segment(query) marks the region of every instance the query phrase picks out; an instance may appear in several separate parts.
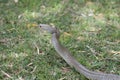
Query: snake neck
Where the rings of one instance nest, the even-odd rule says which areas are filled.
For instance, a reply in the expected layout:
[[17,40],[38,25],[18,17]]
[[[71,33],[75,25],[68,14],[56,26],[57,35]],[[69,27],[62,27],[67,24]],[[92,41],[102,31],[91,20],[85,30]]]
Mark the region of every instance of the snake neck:
[[52,40],[51,40],[53,45],[55,49],[62,58],[72,67],[73,67],[79,72],[85,76],[89,79],[96,80],[120,80],[120,76],[111,74],[106,74],[98,72],[90,71],[90,70],[86,68],[77,61],[71,54],[68,49],[67,49],[63,46],[60,44],[58,34],[57,33],[53,33],[52,36]]
[[59,42],[60,32],[57,28],[54,29],[57,30],[52,33],[52,37],[56,38],[57,42],[58,40]]

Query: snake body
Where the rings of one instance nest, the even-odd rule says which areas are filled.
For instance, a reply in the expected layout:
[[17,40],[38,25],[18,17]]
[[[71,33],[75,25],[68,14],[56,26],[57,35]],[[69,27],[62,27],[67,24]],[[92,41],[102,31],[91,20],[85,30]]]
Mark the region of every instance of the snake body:
[[77,71],[82,74],[89,79],[94,80],[120,80],[120,76],[118,75],[112,74],[108,74],[100,72],[95,72],[88,69],[79,63],[71,54],[68,49],[61,45],[59,41],[60,33],[58,29],[54,27],[54,28],[49,25],[45,24],[40,24],[39,26],[44,30],[45,30],[52,34],[52,40],[51,40],[54,47],[57,52],[70,66],[75,68],[76,70]]

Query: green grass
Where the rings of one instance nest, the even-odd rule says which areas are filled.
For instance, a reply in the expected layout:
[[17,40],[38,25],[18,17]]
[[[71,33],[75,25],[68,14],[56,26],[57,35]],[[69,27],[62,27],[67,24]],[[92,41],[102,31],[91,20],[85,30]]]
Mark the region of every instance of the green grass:
[[120,0],[103,0],[99,1],[93,0],[79,0],[77,3],[77,0],[51,0],[53,1],[47,0],[19,0],[15,4],[14,0],[0,0],[0,80],[22,80],[20,79],[29,80],[88,80],[84,76],[78,73],[75,69],[71,68],[67,64],[57,53],[50,42],[51,35],[42,31],[37,27],[33,27],[34,24],[44,23],[47,24],[52,24],[59,28],[61,32],[61,36],[60,40],[63,45],[67,47],[75,58],[82,64],[91,70],[104,72],[109,73],[114,73],[120,75],[120,4]]

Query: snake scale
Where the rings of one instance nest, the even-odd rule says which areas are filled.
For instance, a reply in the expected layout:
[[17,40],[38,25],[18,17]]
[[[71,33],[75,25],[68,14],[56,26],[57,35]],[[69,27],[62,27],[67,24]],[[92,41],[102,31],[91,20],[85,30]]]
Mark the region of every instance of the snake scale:
[[57,52],[70,66],[75,68],[76,70],[77,71],[82,74],[87,78],[93,80],[120,80],[120,76],[118,75],[113,74],[109,74],[105,73],[92,71],[88,69],[77,61],[71,54],[68,49],[61,45],[59,41],[60,33],[58,29],[49,25],[45,24],[39,24],[39,27],[44,30],[47,31],[52,34],[52,39],[51,40],[54,47]]

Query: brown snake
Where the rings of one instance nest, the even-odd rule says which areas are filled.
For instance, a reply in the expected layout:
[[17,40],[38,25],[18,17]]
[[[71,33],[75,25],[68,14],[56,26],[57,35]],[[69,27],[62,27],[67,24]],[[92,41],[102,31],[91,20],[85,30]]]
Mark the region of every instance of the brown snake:
[[108,74],[100,72],[97,72],[91,71],[79,63],[71,54],[68,50],[69,49],[67,49],[63,46],[61,45],[59,41],[60,33],[58,29],[56,28],[54,28],[46,24],[39,24],[39,27],[43,28],[42,29],[47,31],[52,34],[52,40],[51,40],[54,47],[57,52],[70,66],[75,68],[78,72],[82,74],[89,79],[94,80],[120,80],[120,76],[118,75],[112,74]]

